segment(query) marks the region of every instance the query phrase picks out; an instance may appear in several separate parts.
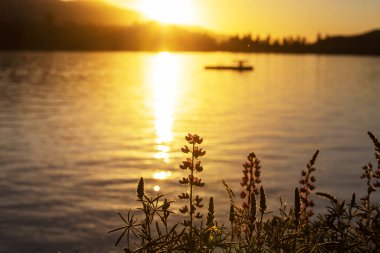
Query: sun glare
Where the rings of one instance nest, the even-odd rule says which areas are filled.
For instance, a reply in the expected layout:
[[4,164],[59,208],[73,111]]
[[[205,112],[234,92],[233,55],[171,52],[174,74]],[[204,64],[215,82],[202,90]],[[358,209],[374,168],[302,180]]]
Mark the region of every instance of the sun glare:
[[189,0],[151,0],[149,1],[143,1],[141,6],[141,10],[147,17],[160,22],[163,23],[188,24],[192,22],[193,18],[193,14],[192,7]]
[[157,21],[161,23],[170,24],[193,24],[196,20],[196,14],[194,2],[193,4],[191,0],[144,0],[136,1],[127,5],[127,2],[122,0],[107,0],[114,3],[125,7],[130,6],[138,11],[139,11],[149,19]]

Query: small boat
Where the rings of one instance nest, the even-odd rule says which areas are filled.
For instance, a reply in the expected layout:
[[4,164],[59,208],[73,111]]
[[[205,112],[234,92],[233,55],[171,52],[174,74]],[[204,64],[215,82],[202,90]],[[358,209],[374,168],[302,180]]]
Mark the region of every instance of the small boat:
[[226,70],[243,71],[252,71],[253,69],[253,67],[251,66],[245,66],[243,65],[243,61],[238,61],[238,66],[221,66],[223,65],[215,66],[205,66],[205,69],[210,70]]

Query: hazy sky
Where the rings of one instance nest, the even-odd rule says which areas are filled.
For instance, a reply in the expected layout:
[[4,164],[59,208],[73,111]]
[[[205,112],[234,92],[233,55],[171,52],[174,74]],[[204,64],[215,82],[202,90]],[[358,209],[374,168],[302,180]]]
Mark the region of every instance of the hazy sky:
[[216,31],[232,34],[237,33],[241,34],[248,33],[266,35],[270,33],[272,36],[297,35],[304,35],[311,39],[316,37],[317,32],[321,32],[323,35],[330,34],[353,34],[367,31],[376,28],[380,28],[380,0],[269,0],[107,0],[123,4],[128,7],[144,11],[156,19],[173,16],[173,20],[179,20],[183,17],[182,23],[189,23],[193,25],[205,27]]

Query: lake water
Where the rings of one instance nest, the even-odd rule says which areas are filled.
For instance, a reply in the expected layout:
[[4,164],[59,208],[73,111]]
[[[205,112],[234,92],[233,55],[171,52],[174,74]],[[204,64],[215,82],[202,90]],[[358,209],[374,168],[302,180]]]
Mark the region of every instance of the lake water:
[[[321,150],[317,163],[317,190],[330,192],[341,198],[349,198],[352,192],[363,193],[365,185],[360,179],[361,167],[370,161],[374,163],[373,146],[366,133],[368,129],[380,137],[380,58],[369,57],[257,54],[201,53],[36,53],[2,53],[0,59],[0,252],[76,252],[113,252],[116,235],[106,235],[107,231],[121,224],[115,210],[125,211],[136,206],[135,188],[139,177],[145,177],[147,192],[154,194],[154,187],[174,200],[184,189],[177,182],[185,173],[177,167],[185,157],[180,151],[187,133],[197,133],[204,138],[203,148],[208,152],[203,160],[205,170],[200,176],[207,186],[200,191],[206,202],[211,194],[216,198],[218,220],[223,220],[227,216],[229,201],[221,182],[223,178],[238,194],[240,190],[241,166],[249,152],[254,151],[262,163],[262,179],[273,211],[277,209],[279,195],[292,204],[292,193],[297,185],[302,170],[317,148]],[[209,64],[233,64],[237,60],[246,60],[256,68],[253,72],[207,71],[202,68]],[[178,200],[173,207],[179,207],[182,203]],[[319,208],[327,201],[318,201]]]

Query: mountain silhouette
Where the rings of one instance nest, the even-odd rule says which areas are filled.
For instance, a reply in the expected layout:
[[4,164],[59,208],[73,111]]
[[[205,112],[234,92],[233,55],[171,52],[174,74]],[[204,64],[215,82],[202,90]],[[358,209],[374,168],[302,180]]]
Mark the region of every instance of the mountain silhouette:
[[37,22],[42,21],[47,18],[54,22],[59,23],[95,24],[98,25],[126,25],[145,20],[143,16],[137,12],[122,8],[117,7],[102,1],[69,1],[47,0],[0,0],[0,22],[3,22],[15,20],[22,20],[26,22]]
[[380,30],[375,30],[363,34],[352,36],[336,36],[328,37],[322,40],[316,42],[313,46],[313,52],[319,52],[335,54],[363,54],[380,55]]
[[149,22],[139,13],[111,5],[101,1],[83,1],[31,0],[0,0],[0,50],[119,50],[142,51],[160,51],[164,50],[177,51],[214,51],[249,52],[302,53],[330,54],[380,55],[380,30],[376,30],[362,34],[350,36],[328,36],[324,38],[318,36],[317,42],[309,43],[303,36],[289,37],[278,39],[273,39],[269,36],[265,37],[256,36],[254,39],[250,34],[242,36],[227,36],[222,39],[216,35],[204,30],[175,25],[163,25],[156,22]]

